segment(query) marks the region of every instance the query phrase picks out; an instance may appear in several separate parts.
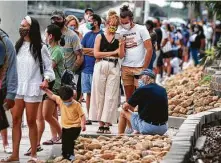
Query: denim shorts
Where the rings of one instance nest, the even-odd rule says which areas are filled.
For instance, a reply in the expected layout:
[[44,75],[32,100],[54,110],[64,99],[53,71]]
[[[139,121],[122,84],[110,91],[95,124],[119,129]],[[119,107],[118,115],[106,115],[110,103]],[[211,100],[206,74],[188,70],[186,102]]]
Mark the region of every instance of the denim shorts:
[[91,93],[91,88],[92,82],[93,74],[87,74],[82,72],[81,77],[81,81],[82,93]]
[[167,124],[159,126],[150,124],[141,119],[140,118],[138,114],[139,113],[132,113],[131,118],[131,123],[133,130],[135,130],[142,134],[155,135],[155,134],[162,135],[166,133],[167,129],[168,129]]

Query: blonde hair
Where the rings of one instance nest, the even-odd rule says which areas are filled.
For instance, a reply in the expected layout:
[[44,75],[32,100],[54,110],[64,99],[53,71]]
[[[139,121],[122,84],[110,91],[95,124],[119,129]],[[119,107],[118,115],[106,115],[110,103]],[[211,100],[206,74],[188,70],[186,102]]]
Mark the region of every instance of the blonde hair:
[[69,15],[65,18],[66,20],[66,25],[68,25],[70,21],[75,20],[76,22],[77,30],[79,27],[79,21],[77,17],[73,15]]
[[116,25],[118,26],[120,22],[119,16],[117,15],[116,11],[112,10],[109,10],[108,15],[106,19],[107,19],[107,24]]

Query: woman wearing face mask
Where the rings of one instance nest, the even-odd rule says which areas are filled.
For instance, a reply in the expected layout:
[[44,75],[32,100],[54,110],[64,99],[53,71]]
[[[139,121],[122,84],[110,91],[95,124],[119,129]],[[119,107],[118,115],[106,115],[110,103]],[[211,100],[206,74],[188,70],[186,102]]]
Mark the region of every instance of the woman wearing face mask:
[[119,44],[121,44],[123,40],[118,41],[115,37],[115,33],[119,24],[119,18],[115,11],[109,11],[106,24],[106,29],[105,34],[100,34],[96,37],[94,49],[94,55],[97,60],[95,64],[94,71],[92,86],[91,100],[90,107],[89,115],[89,119],[99,121],[99,128],[97,133],[101,133],[110,134],[110,123],[116,123],[117,117],[117,110],[119,97],[120,77],[120,67],[118,62],[118,58],[123,58],[121,51],[123,51],[119,49]]
[[[57,115],[57,111],[55,102],[51,100],[45,95],[43,97],[43,102],[39,105],[37,118],[38,136],[38,141],[37,152],[39,152],[43,150],[40,145],[41,138],[45,128],[45,125],[44,120],[46,120],[49,124],[51,128],[52,138],[52,139],[47,141],[42,144],[44,145],[48,145],[59,144],[61,139],[61,128],[58,121],[56,116],[53,115]],[[55,82],[52,88],[48,88],[55,94],[58,95],[58,92],[60,88],[61,82],[61,76],[63,72],[64,59],[64,55],[60,46],[59,45],[59,41],[61,40],[61,36],[62,34],[60,28],[56,25],[52,24],[47,27],[46,32],[46,42],[50,47],[50,51],[52,60],[52,64],[55,74]],[[29,148],[29,149],[25,155],[28,156],[31,154],[31,148]]]
[[79,20],[73,15],[69,15],[65,18],[66,20],[66,26],[73,31],[76,32],[80,39],[82,39],[83,36],[82,35],[78,30],[79,30]]
[[13,126],[12,132],[13,148],[13,152],[11,156],[0,161],[1,162],[13,162],[19,161],[19,148],[21,137],[21,127],[22,117],[25,107],[26,109],[26,113],[29,130],[29,135],[31,147],[31,157],[28,162],[38,162],[36,151],[37,151],[37,128],[36,121],[38,109],[39,105],[42,100],[44,92],[40,88],[48,88],[48,82],[55,80],[55,75],[52,68],[52,64],[47,47],[44,45],[42,43],[39,24],[37,20],[28,16],[26,16],[22,21],[20,26],[19,31],[21,37],[17,42],[15,47],[17,52],[17,63],[18,81],[18,85],[17,94],[15,98],[15,105],[12,110]]

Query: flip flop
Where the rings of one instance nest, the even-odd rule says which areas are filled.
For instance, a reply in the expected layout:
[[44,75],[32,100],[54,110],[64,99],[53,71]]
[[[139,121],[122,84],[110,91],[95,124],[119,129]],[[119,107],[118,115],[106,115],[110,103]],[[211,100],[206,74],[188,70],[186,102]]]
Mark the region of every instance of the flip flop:
[[58,137],[56,141],[53,141],[54,144],[62,144],[61,139],[61,137]]
[[[30,156],[31,154],[31,146],[26,153],[23,155],[27,156]],[[42,149],[40,145],[38,145],[37,148],[37,152],[43,151],[43,147]]]
[[13,161],[12,162],[11,157],[7,157],[2,159],[1,158],[0,163],[20,163],[20,161],[19,160],[15,160]]
[[48,140],[44,142],[43,141],[43,145],[53,145],[55,141],[51,139],[52,140]]

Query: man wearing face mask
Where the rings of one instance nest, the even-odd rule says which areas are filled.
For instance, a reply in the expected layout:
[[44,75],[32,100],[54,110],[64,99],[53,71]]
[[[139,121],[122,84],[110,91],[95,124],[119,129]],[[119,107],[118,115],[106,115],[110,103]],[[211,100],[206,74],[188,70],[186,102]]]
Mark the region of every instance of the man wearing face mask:
[[93,14],[94,14],[94,12],[92,8],[89,8],[85,9],[84,19],[84,23],[80,25],[79,30],[79,31],[82,35],[84,37],[86,33],[90,32],[91,31],[90,27],[90,23],[88,21],[89,17]]
[[[94,14],[90,16],[88,20],[88,27],[91,31],[86,34],[83,38],[81,42],[82,46],[83,46],[84,60],[81,76],[81,82],[82,92],[87,94],[86,101],[86,105],[88,113],[89,115],[90,101],[91,93],[91,89],[93,74],[94,67],[95,63],[94,50],[95,39],[97,35],[103,33],[103,32],[100,28],[101,20],[100,16]],[[91,124],[91,123],[88,119],[86,123],[87,125]]]
[[131,10],[130,11],[129,6],[124,5],[120,10],[120,17],[121,27],[119,28],[119,32],[125,39],[125,40],[120,46],[125,49],[124,54],[125,52],[125,57],[123,58],[122,65],[122,78],[125,90],[126,95],[126,99],[128,102],[128,100],[134,91],[137,86],[137,81],[134,77],[134,74],[141,72],[141,71],[149,66],[152,56],[152,45],[150,36],[148,30],[143,26],[134,23],[133,20],[133,14]]
[[[140,74],[136,75],[135,74],[135,78],[138,78],[139,86],[139,87],[133,94],[129,100],[129,101],[123,104],[123,110],[121,111],[118,128],[118,133],[120,134],[124,134],[127,122],[128,121],[130,121],[129,126],[132,130],[135,130],[142,134],[148,134],[152,135],[157,134],[162,135],[167,131],[168,111],[168,102],[167,93],[165,89],[155,83],[155,75],[152,70],[148,69],[144,69]],[[133,111],[136,106],[138,106],[138,113],[134,113]]]
[[[65,67],[66,68],[74,72],[75,73],[79,70],[82,64],[83,60],[82,52],[82,48],[80,43],[80,39],[77,34],[73,31],[69,29],[65,26],[65,16],[63,12],[61,11],[55,11],[52,13],[51,22],[51,23],[56,25],[60,27],[62,34],[64,37],[65,44],[62,48],[64,53]],[[76,74],[75,79],[75,83],[77,83],[78,77],[78,75]],[[81,94],[79,90],[77,90],[77,95]],[[60,43],[61,45],[61,42]]]

